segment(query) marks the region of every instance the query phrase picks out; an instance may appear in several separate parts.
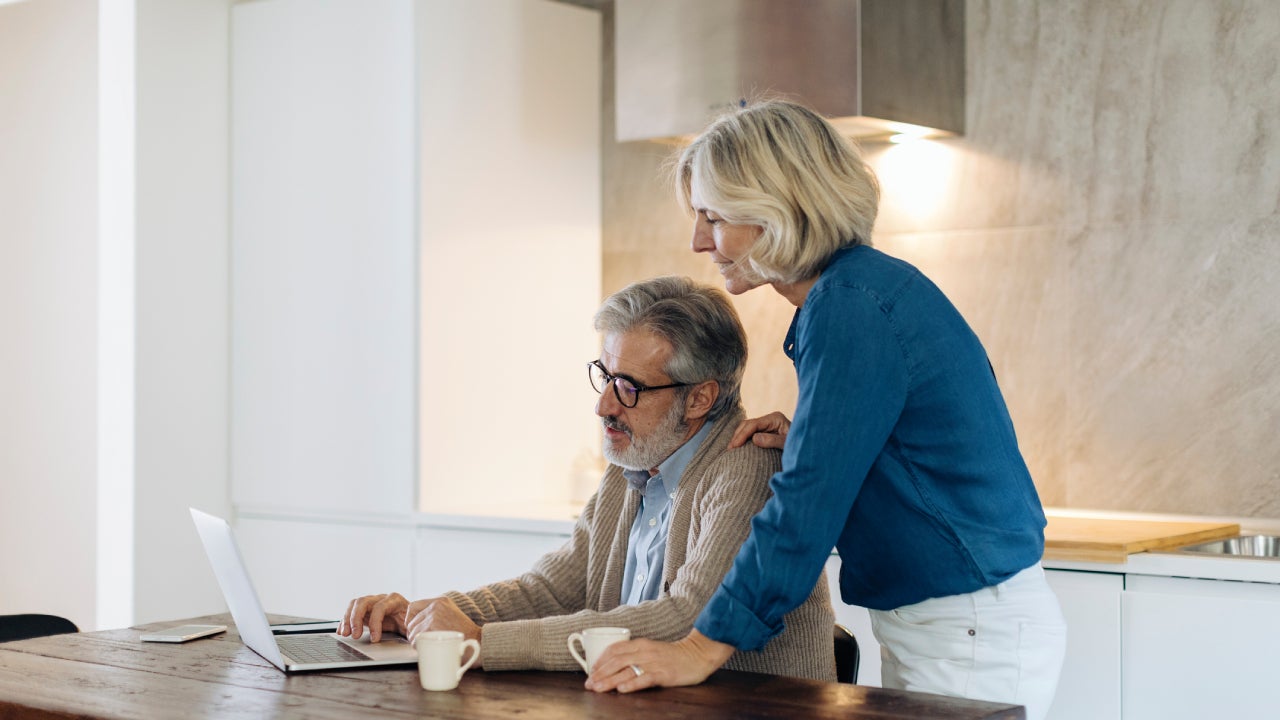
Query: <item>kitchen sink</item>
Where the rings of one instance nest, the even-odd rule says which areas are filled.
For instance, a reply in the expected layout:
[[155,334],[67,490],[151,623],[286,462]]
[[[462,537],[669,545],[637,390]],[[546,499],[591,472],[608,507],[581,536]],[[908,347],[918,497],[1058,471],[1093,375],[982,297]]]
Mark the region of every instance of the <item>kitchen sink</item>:
[[1271,535],[1251,534],[1253,535],[1242,535],[1221,540],[1181,547],[1176,550],[1183,552],[1212,555],[1263,558],[1280,559],[1280,536]]

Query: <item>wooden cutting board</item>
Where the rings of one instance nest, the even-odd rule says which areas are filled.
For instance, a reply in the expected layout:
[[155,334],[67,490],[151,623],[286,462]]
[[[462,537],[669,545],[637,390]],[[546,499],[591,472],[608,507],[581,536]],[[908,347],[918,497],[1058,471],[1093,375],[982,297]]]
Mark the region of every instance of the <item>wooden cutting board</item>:
[[1167,549],[1234,536],[1240,532],[1239,524],[1203,522],[1159,521],[1066,517],[1049,515],[1045,535],[1045,557],[1051,559],[1117,563],[1123,563],[1129,554],[1151,550]]

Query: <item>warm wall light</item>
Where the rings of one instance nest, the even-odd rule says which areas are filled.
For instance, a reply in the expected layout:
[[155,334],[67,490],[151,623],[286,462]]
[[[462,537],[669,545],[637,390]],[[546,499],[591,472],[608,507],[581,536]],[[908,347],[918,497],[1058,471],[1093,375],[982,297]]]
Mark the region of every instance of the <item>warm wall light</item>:
[[955,146],[930,140],[925,136],[913,136],[911,142],[899,143],[876,154],[873,163],[882,186],[882,212],[897,214],[918,223],[926,222],[935,215],[944,204],[954,176],[956,160]]
[[894,122],[886,124],[894,134],[887,137],[890,143],[900,144],[926,138],[951,135],[932,128],[904,123]]

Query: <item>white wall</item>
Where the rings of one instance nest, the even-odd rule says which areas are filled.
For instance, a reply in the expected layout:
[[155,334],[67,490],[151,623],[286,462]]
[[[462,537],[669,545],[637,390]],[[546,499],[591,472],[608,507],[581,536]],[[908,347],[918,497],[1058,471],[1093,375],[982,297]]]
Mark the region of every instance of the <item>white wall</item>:
[[66,616],[85,630],[215,612],[222,604],[186,513],[187,505],[227,513],[226,447],[227,403],[227,0],[33,0],[0,7],[0,338],[0,564],[0,613],[49,612]]
[[93,625],[96,491],[96,229],[97,7],[79,0],[34,0],[0,7],[0,529],[0,613],[47,612],[66,616],[82,627]]

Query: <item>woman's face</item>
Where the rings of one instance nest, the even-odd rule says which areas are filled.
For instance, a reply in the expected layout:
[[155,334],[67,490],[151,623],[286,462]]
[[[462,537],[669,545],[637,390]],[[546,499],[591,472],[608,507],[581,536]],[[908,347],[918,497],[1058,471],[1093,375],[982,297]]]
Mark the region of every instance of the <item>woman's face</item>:
[[755,272],[745,258],[762,232],[761,226],[729,223],[715,210],[706,206],[702,201],[699,185],[696,179],[691,183],[690,200],[696,216],[691,245],[694,252],[706,252],[719,269],[729,293],[739,295],[767,282]]

